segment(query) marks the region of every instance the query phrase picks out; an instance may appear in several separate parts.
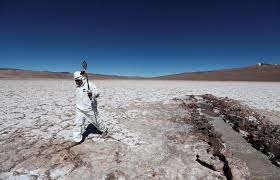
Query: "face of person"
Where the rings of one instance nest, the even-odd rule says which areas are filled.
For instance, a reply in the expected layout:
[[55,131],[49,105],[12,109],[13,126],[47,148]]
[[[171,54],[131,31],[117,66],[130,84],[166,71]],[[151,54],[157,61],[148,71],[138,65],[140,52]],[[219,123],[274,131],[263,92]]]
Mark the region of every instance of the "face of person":
[[83,84],[83,81],[81,80],[75,80],[76,85],[79,87]]

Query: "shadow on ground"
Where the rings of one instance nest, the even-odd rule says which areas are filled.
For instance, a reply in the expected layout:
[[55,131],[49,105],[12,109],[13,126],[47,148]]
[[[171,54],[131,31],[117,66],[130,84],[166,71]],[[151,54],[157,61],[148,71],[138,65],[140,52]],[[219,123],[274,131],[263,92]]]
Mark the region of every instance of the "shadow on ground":
[[93,124],[89,124],[86,129],[84,133],[81,135],[83,136],[82,141],[77,144],[79,144],[83,143],[90,133],[91,134],[102,134],[102,132],[96,128]]

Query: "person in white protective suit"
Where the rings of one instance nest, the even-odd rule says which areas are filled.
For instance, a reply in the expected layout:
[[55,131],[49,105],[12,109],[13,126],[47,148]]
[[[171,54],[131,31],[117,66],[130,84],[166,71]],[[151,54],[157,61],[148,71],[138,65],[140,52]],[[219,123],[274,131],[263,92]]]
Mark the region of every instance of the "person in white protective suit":
[[83,139],[83,134],[87,125],[92,124],[100,131],[102,132],[102,137],[104,137],[108,134],[108,130],[103,122],[99,117],[99,115],[97,107],[97,102],[96,98],[98,98],[99,94],[96,87],[93,83],[89,82],[89,90],[86,78],[82,75],[81,71],[76,71],[74,74],[74,79],[77,86],[76,89],[76,112],[75,125],[73,133],[73,140],[76,142],[81,142]]

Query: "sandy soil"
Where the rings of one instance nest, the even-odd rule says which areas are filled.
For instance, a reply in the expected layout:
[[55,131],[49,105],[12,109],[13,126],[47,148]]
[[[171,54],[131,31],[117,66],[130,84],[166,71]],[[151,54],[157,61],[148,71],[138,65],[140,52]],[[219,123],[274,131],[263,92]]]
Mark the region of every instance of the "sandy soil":
[[0,125],[0,179],[24,178],[29,179],[81,179],[81,173],[84,179],[101,179],[122,177],[130,179],[193,179],[205,178],[212,179],[226,179],[222,171],[215,171],[203,166],[196,161],[196,155],[211,159],[211,155],[206,150],[209,145],[194,136],[191,132],[192,126],[174,121],[174,119],[186,118],[191,115],[189,111],[178,108],[177,102],[171,100],[177,97],[181,98],[186,95],[211,93],[217,96],[225,96],[239,100],[243,103],[256,108],[276,113],[280,111],[280,83],[226,82],[161,81],[96,81],[95,83],[100,90],[99,107],[102,117],[110,130],[111,138],[105,139],[101,138],[97,135],[92,135],[82,144],[74,147],[71,141],[71,133],[73,126],[73,120],[75,116],[75,104],[74,83],[70,81],[58,80],[33,81],[1,80]]

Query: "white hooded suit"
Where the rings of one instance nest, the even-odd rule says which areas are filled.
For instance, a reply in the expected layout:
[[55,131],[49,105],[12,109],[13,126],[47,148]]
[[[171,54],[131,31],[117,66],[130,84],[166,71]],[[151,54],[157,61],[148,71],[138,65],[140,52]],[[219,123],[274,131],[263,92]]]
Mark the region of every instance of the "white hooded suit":
[[106,131],[106,127],[103,122],[99,117],[99,115],[97,107],[97,102],[95,97],[98,96],[98,91],[96,87],[93,83],[89,82],[89,87],[92,92],[92,99],[91,101],[87,93],[88,91],[88,86],[86,80],[83,79],[83,84],[79,87],[76,88],[76,110],[75,127],[73,133],[73,138],[75,142],[80,142],[82,139],[82,134],[85,130],[86,127],[91,123],[98,129],[102,132]]

